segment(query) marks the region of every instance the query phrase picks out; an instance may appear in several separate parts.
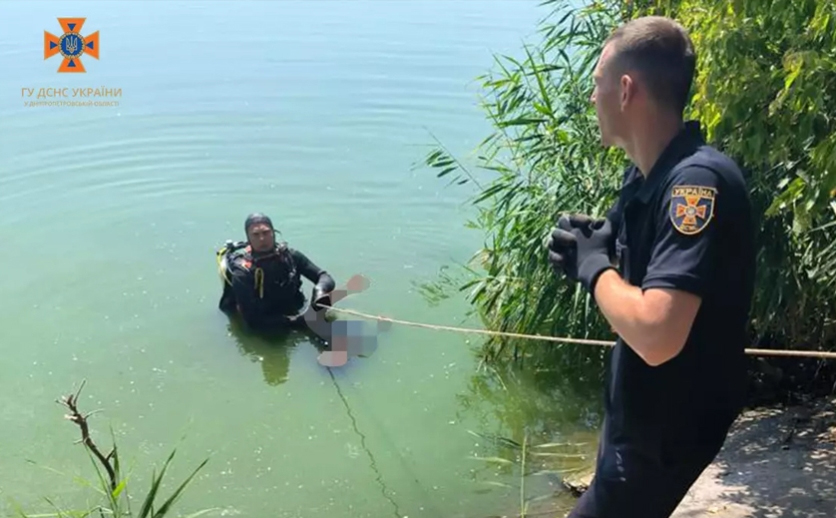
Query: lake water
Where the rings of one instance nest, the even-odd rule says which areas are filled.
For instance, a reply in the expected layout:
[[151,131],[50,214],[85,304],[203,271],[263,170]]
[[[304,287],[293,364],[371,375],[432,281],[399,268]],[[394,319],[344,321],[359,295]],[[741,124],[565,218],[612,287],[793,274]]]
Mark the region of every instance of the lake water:
[[[221,288],[213,252],[227,239],[242,239],[244,217],[255,210],[270,214],[285,239],[342,282],[359,272],[371,280],[370,289],[342,302],[343,307],[422,322],[474,326],[461,299],[431,308],[412,285],[433,278],[441,265],[468,260],[483,237],[465,228],[467,190],[448,187],[429,170],[413,170],[437,136],[456,155],[466,156],[491,129],[477,103],[477,76],[492,67],[492,52],[518,55],[546,10],[533,1],[347,1],[283,2],[196,2],[5,3],[0,64],[0,232],[7,246],[0,251],[5,274],[0,280],[2,325],[0,391],[0,509],[11,514],[13,500],[32,512],[51,512],[44,496],[67,508],[95,501],[95,493],[71,480],[73,475],[96,479],[76,429],[55,400],[88,380],[80,401],[82,411],[102,410],[90,418],[94,438],[105,448],[112,425],[126,466],[132,469],[131,494],[139,498],[173,446],[179,449],[162,494],[167,495],[203,458],[211,458],[175,508],[183,513],[216,507],[208,516],[275,517],[479,517],[513,511],[519,504],[519,469],[469,458],[500,455],[501,449],[473,434],[509,434],[528,419],[544,424],[525,392],[485,391],[484,379],[476,373],[475,337],[399,326],[380,335],[377,352],[330,371],[316,363],[317,349],[303,336],[280,344],[237,331],[216,307]],[[99,31],[100,60],[83,56],[84,74],[57,73],[62,56],[43,59],[43,31],[61,36],[58,16],[86,17],[81,36]],[[112,106],[26,106],[26,102],[80,99],[36,97],[39,89],[122,89],[120,98],[80,98],[119,102]],[[563,410],[547,428],[570,434],[583,411],[578,401],[548,401]],[[532,475],[525,495],[547,494],[553,481]]]

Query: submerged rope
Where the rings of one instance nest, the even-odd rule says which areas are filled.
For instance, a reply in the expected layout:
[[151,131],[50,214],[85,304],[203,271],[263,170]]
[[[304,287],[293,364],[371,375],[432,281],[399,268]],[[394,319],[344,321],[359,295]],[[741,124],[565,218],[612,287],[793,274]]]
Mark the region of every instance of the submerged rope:
[[337,383],[336,379],[331,368],[329,366],[327,369],[334,385],[337,391],[338,395],[345,407],[355,432],[360,438],[362,448],[367,454],[371,463],[370,467],[376,475],[376,480],[381,487],[381,492],[384,498],[390,502],[394,508],[395,518],[401,518],[402,515],[398,505],[387,493],[387,488],[382,478],[382,474],[378,471],[376,460],[366,444],[366,437],[359,429],[355,418],[342,391]]
[[[604,346],[614,346],[615,342],[611,341],[565,337],[560,337],[532,334],[527,334],[480,329],[422,323],[385,317],[378,315],[373,315],[357,311],[320,304],[321,306],[334,311],[372,320],[384,321],[407,326],[472,334],[481,334],[493,336],[538,340],[562,343]],[[801,350],[767,349],[748,348],[744,350],[748,355],[761,356],[803,357],[825,359],[836,359],[836,352]]]

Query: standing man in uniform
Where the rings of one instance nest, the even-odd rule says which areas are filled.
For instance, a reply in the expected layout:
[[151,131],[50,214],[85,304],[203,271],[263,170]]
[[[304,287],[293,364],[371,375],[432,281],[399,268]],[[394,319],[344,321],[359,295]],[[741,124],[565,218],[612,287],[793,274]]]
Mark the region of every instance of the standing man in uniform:
[[621,26],[607,39],[594,72],[595,85],[591,100],[595,104],[603,145],[622,148],[634,164],[625,171],[618,201],[603,220],[578,215],[562,216],[549,242],[549,259],[557,272],[579,282],[590,293],[618,337],[610,361],[605,400],[606,411],[594,480],[569,518],[668,518],[697,478],[720,450],[732,423],[742,409],[746,377],[744,350],[754,281],[754,229],[747,187],[739,167],[729,158],[704,142],[698,122],[682,120],[696,66],[695,51],[687,33],[678,23],[663,17],[643,17]]

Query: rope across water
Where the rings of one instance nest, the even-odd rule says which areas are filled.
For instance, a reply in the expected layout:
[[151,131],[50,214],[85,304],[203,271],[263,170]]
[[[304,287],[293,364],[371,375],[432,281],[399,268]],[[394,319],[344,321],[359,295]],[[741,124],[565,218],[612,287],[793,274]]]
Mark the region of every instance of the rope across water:
[[[470,334],[477,334],[563,343],[574,344],[604,346],[614,346],[615,342],[611,341],[540,335],[495,331],[482,329],[459,327],[415,322],[368,314],[358,311],[330,306],[322,304],[320,305],[333,311],[372,320],[383,321],[408,326],[436,330],[449,331]],[[776,349],[766,349],[746,348],[746,354],[756,356],[775,356],[832,359],[836,360],[836,352]]]

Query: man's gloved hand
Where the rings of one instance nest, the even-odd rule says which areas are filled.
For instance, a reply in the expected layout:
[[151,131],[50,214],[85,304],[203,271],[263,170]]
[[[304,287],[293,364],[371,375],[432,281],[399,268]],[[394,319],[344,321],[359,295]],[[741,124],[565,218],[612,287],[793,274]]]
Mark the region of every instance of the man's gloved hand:
[[575,236],[572,232],[573,228],[579,227],[591,224],[594,220],[588,216],[580,214],[574,214],[568,215],[564,214],[558,220],[556,228],[553,232],[548,244],[549,252],[549,259],[556,273],[562,272],[572,279],[577,281],[577,244]]
[[573,279],[572,271],[569,265],[575,263],[576,251],[576,241],[574,236],[571,232],[572,226],[568,216],[564,215],[559,218],[556,229],[552,232],[551,237],[548,243],[548,258],[556,274],[564,274]]
[[322,303],[323,304],[330,305],[330,300],[327,293],[325,291],[320,285],[316,285],[313,290],[311,302],[311,306],[316,312],[324,308],[318,304]]
[[595,280],[605,269],[612,268],[610,256],[614,240],[614,234],[611,223],[608,219],[595,220],[583,215],[564,216],[560,218],[549,243],[549,258],[554,268],[561,268],[569,278],[579,281],[588,292],[593,293]]

